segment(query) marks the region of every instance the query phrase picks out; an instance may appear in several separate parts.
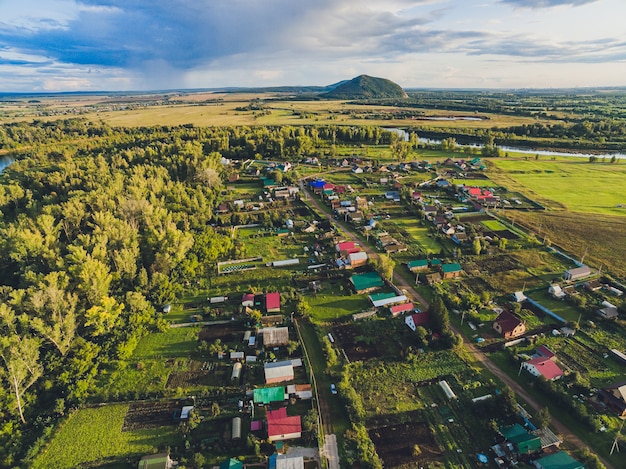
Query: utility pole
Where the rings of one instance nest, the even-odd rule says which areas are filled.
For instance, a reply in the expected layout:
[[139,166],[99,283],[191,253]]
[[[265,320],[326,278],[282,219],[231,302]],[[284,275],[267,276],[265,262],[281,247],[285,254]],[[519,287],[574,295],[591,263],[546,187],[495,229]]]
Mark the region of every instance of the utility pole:
[[611,448],[610,455],[612,455],[613,454],[616,449],[618,453],[619,452],[620,452],[619,444],[618,440],[621,434],[624,425],[624,421],[622,421],[622,423],[618,432],[614,440]]

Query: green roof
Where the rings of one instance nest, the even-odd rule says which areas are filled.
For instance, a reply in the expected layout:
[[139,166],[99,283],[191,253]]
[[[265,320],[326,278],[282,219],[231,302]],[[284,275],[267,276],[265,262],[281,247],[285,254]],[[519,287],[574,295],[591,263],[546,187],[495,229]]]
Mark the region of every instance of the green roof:
[[284,387],[272,387],[270,388],[261,388],[253,390],[253,399],[254,403],[258,403],[269,404],[272,402],[280,402],[284,401],[284,396],[285,392]]
[[223,462],[219,465],[219,469],[243,469],[243,463],[240,461],[236,459],[230,458],[230,459]]
[[437,265],[441,265],[442,261],[439,259],[431,259],[430,261],[430,265],[433,266]]
[[397,293],[393,292],[383,292],[379,293],[375,293],[370,295],[369,296],[372,302],[395,297]]
[[454,263],[450,264],[443,264],[442,267],[442,271],[445,273],[450,273],[455,272],[462,271],[461,265],[457,263]]
[[272,179],[264,179],[263,182],[263,186],[266,187],[275,185],[275,181]]
[[359,291],[377,287],[381,287],[385,284],[379,274],[375,272],[369,272],[363,274],[355,275],[351,276],[350,280],[354,286],[357,291]]
[[427,267],[428,265],[428,260],[426,259],[422,259],[420,260],[414,260],[409,262],[408,264],[408,268],[411,269],[417,267]]
[[568,454],[561,451],[548,456],[537,459],[536,461],[539,465],[538,467],[545,469],[586,469],[585,465],[577,461]]
[[510,441],[516,445],[520,454],[529,454],[534,452],[540,450],[542,446],[540,437],[535,435],[526,433],[525,435],[521,435],[511,438],[510,437]]
[[500,431],[505,438],[509,440],[518,436],[528,434],[528,432],[519,424],[515,424],[513,425],[501,428]]

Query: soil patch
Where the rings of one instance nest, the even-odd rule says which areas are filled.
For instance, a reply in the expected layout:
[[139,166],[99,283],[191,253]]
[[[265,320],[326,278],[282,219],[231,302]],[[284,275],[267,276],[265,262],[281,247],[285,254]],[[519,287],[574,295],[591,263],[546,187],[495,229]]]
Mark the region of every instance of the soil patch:
[[198,334],[198,339],[204,341],[212,341],[219,338],[224,342],[229,342],[237,340],[241,340],[243,336],[243,332],[240,328],[239,324],[224,324],[220,325],[207,326],[201,329]]
[[[383,461],[384,467],[388,468],[419,467],[436,461],[441,458],[442,454],[428,425],[423,422],[404,422],[390,425],[368,428],[368,433],[374,444],[377,452]],[[421,452],[416,457],[413,453],[416,444]]]
[[519,262],[511,257],[503,255],[481,259],[474,262],[475,266],[482,272],[491,274],[505,272],[517,269],[520,267]]
[[229,384],[229,378],[230,366],[223,364],[218,364],[211,362],[202,362],[190,360],[188,366],[188,370],[182,371],[172,371],[168,377],[166,384],[166,388],[175,388],[179,387],[183,388],[201,386],[224,386]]
[[177,425],[180,421],[179,414],[183,406],[189,403],[179,400],[171,401],[143,402],[130,404],[122,428],[122,432],[156,428],[168,425]]
[[503,239],[514,240],[519,239],[518,235],[508,230],[501,230],[499,231],[493,231],[491,232],[495,237]]
[[335,326],[332,329],[334,338],[345,352],[350,361],[360,361],[380,357],[383,355],[378,349],[376,343],[363,340],[363,333],[356,324],[344,324]]

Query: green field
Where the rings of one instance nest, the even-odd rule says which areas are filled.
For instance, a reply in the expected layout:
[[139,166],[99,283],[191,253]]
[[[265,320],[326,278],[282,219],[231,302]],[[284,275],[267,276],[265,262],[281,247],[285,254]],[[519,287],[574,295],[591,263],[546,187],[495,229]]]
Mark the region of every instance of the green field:
[[391,223],[402,231],[406,232],[412,239],[414,243],[419,244],[420,250],[427,254],[439,253],[442,248],[437,239],[432,236],[430,228],[421,226],[417,220],[413,218],[402,218],[398,219],[394,219]]
[[[623,189],[623,182],[626,175],[626,163],[589,163],[585,158],[563,158],[555,161],[498,159],[490,160],[494,170],[490,175],[498,184],[522,192],[530,198],[550,207],[564,209],[575,212],[619,215],[626,216],[626,193]],[[617,206],[624,203],[622,208]]]
[[496,220],[488,220],[486,221],[482,221],[481,224],[491,231],[500,231],[507,230],[506,226],[500,222]]
[[66,422],[62,425],[45,451],[41,452],[33,464],[33,469],[71,469],[87,466],[92,467],[95,462],[113,462],[131,457],[138,460],[141,456],[164,450],[168,446],[175,446],[179,440],[175,425],[156,429],[127,432],[120,431],[129,405],[123,404],[94,408],[82,409],[69,416]]
[[332,290],[325,289],[313,297],[308,298],[308,302],[311,310],[311,317],[314,321],[323,322],[334,320],[340,318],[369,309],[371,305],[366,295],[362,295],[350,294],[346,283],[345,292],[341,292],[333,286]]

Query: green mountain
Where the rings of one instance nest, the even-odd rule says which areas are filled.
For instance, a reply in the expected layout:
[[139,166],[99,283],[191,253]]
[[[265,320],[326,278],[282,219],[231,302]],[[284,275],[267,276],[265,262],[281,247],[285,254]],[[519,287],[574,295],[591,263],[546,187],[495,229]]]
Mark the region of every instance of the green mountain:
[[369,75],[360,75],[352,80],[342,83],[328,93],[323,94],[324,97],[336,99],[349,99],[394,98],[406,98],[407,94],[399,85],[387,79],[368,76]]

